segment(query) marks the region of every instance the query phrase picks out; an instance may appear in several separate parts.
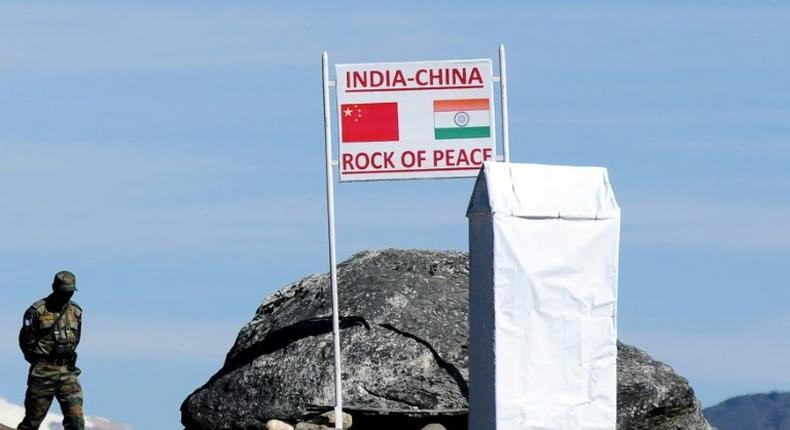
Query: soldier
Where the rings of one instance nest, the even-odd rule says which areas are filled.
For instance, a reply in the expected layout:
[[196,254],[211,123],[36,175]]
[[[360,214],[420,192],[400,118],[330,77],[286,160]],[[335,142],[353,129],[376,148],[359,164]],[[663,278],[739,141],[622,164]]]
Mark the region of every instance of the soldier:
[[76,290],[76,279],[73,273],[66,271],[56,273],[52,286],[53,292],[47,297],[36,302],[25,312],[19,338],[20,347],[26,360],[31,364],[25,401],[25,417],[18,426],[18,430],[37,430],[45,417],[54,397],[59,401],[64,418],[63,425],[65,430],[84,430],[83,395],[78,379],[81,372],[76,366],[76,349],[80,340],[82,309],[75,303],[70,300]]

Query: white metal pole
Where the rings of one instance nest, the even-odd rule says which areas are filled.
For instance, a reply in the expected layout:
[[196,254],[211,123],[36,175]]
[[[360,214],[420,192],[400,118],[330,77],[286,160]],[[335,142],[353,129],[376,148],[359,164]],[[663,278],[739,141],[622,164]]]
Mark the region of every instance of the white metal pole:
[[331,125],[329,81],[329,68],[327,51],[322,54],[324,122],[326,161],[326,178],[328,227],[331,287],[332,293],[332,314],[334,349],[335,398],[335,429],[342,429],[343,420],[342,409],[342,380],[340,339],[338,295],[336,265],[335,227],[334,214],[334,199],[333,182]]
[[504,162],[510,162],[509,130],[508,119],[507,87],[506,70],[506,60],[504,44],[500,44],[499,49],[500,88],[500,95],[502,115],[502,128],[503,150]]

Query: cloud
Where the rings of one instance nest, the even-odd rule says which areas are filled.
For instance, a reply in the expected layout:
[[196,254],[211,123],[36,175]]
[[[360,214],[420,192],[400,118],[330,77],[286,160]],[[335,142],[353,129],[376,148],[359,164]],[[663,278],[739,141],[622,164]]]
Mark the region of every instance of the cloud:
[[624,241],[646,245],[693,247],[706,247],[758,251],[786,251],[790,249],[790,206],[781,202],[760,202],[759,204],[723,202],[695,201],[681,198],[655,196],[650,200],[633,200],[623,210]]
[[[0,39],[11,41],[0,46],[0,69],[38,70],[75,72],[119,70],[153,70],[287,66],[291,68],[316,64],[323,44],[359,46],[366,51],[367,39],[358,37],[363,32],[381,34],[382,29],[391,28],[390,35],[397,31],[397,37],[382,37],[376,47],[404,50],[409,46],[427,45],[424,35],[432,31],[433,26],[426,14],[422,17],[403,9],[379,6],[375,9],[349,5],[340,11],[338,5],[310,4],[269,4],[196,2],[188,5],[138,5],[64,2],[45,6],[20,3],[0,5]],[[336,27],[339,22],[331,17],[343,15],[341,32]],[[427,14],[432,8],[421,4],[421,9]],[[326,34],[325,38],[316,38],[316,34]],[[24,40],[14,36],[25,34]],[[177,22],[177,32],[172,25]]]
[[787,364],[790,360],[790,342],[787,342],[787,334],[790,330],[790,314],[780,314],[752,320],[736,325],[729,323],[716,327],[704,328],[698,327],[680,332],[630,331],[621,329],[621,338],[626,342],[634,341],[636,345],[642,347],[657,359],[664,361],[673,366],[682,375],[692,375],[695,380],[742,386],[766,386],[790,388],[790,375],[787,371]]
[[[6,201],[13,202],[5,211],[0,211],[0,224],[7,226],[0,248],[15,252],[22,250],[46,251],[68,249],[78,252],[93,252],[100,249],[102,255],[182,253],[217,251],[229,252],[256,250],[276,242],[280,251],[289,251],[323,244],[326,231],[326,208],[323,183],[293,183],[289,178],[290,173],[266,172],[269,177],[261,180],[260,165],[248,152],[228,154],[195,146],[152,147],[143,145],[51,144],[0,144],[0,183],[4,183]],[[356,232],[406,231],[411,229],[465,233],[465,213],[469,182],[438,182],[427,193],[423,183],[350,184],[337,191],[338,228]],[[259,180],[260,184],[249,185],[251,180]]]
[[59,211],[59,219],[52,219],[46,212],[34,212],[14,218],[14,229],[4,239],[3,247],[21,249],[54,250],[68,248],[76,251],[103,249],[107,252],[134,253],[150,252],[157,254],[175,252],[193,252],[197,250],[215,250],[224,247],[226,252],[232,249],[246,249],[268,243],[297,239],[308,240],[309,236],[299,234],[300,221],[312,204],[308,199],[283,197],[254,201],[243,201],[224,203],[174,205],[156,208],[144,207],[100,207],[93,211],[90,207],[70,208]]
[[[313,214],[320,212],[323,205],[321,194],[292,192],[264,193],[265,183],[257,189],[247,189],[245,194],[233,188],[246,185],[248,177],[259,179],[260,175],[253,172],[262,168],[248,157],[204,151],[192,145],[186,150],[178,145],[152,148],[141,145],[45,144],[3,144],[0,149],[0,179],[6,200],[14,203],[8,210],[0,212],[0,219],[6,228],[1,247],[15,251],[27,249],[46,250],[70,248],[76,251],[101,248],[108,252],[162,252],[217,248],[221,246],[249,248],[263,243],[297,237],[306,224],[318,225],[322,218]],[[310,238],[311,230],[307,228],[303,238]]]
[[[277,49],[283,42],[279,36],[295,25],[293,19],[287,19],[275,6],[239,6],[210,7],[205,4],[192,4],[188,6],[114,5],[63,2],[49,5],[19,3],[4,4],[0,9],[0,38],[13,43],[4,43],[0,49],[6,68],[43,70],[78,71],[116,70],[121,69],[153,70],[174,68],[215,67],[261,65],[275,61],[281,64],[294,59],[290,50]],[[24,40],[13,36],[25,34]],[[172,23],[178,23],[176,32]]]
[[707,153],[715,153],[739,155],[758,155],[784,157],[790,156],[790,142],[755,140],[757,141],[717,141],[713,140],[705,141],[701,140],[691,141],[659,141],[649,141],[642,143],[648,148],[675,152],[677,151]]
[[[0,422],[8,426],[15,426],[24,418],[24,407],[11,403],[0,397]],[[85,430],[132,430],[129,426],[111,421],[105,418],[85,416]],[[52,430],[62,430],[62,415],[50,412],[45,419],[41,426],[41,429]]]
[[[176,147],[160,148],[78,144],[44,145],[3,145],[0,152],[0,181],[10,185],[4,192],[10,204],[0,214],[0,221],[7,227],[0,248],[14,251],[67,249],[90,252],[100,249],[102,254],[150,254],[258,250],[275,242],[283,253],[323,246],[325,231],[325,197],[320,186],[305,191],[306,184],[294,184],[292,190],[228,192],[216,188],[243,185],[258,166],[247,157],[227,156]],[[686,188],[671,196],[664,190],[623,200],[624,241],[643,245],[709,247],[733,249],[782,251],[790,249],[790,205],[781,200],[764,200],[748,203],[707,195],[707,190],[733,186],[729,182],[699,185],[691,195]],[[352,250],[371,246],[371,238],[378,237],[394,246],[411,246],[403,232],[446,238],[465,234],[466,222],[464,215],[470,183],[435,183],[429,196],[419,184],[352,184],[339,189],[336,201],[338,231],[345,233],[343,246],[354,240]],[[750,189],[785,191],[790,183],[787,176],[760,178],[713,178],[722,181],[740,181],[746,198]],[[460,241],[441,240],[436,246],[466,246]],[[227,183],[216,185],[218,177]],[[778,146],[766,150],[785,150]]]
[[[776,126],[790,126],[790,111],[781,109],[750,109],[752,110],[691,112],[684,110],[676,112],[649,112],[637,113],[633,112],[565,111],[530,111],[511,116],[510,120],[515,124],[528,125],[597,127],[650,126],[672,127],[706,124],[723,124],[755,127]],[[790,152],[790,142],[763,143],[759,142],[743,142],[733,146],[727,142],[668,142],[654,142],[654,146],[671,149],[700,148],[718,151],[722,150],[728,151],[734,148],[740,150],[746,147],[752,151],[766,146],[771,149],[782,148],[785,153]]]
[[[0,38],[6,42],[0,48],[1,67],[29,70],[91,71],[266,66],[307,66],[315,63],[322,47],[336,47],[341,56],[353,53],[365,57],[374,52],[389,52],[399,57],[416,51],[440,53],[455,49],[468,49],[469,41],[461,38],[457,43],[435,35],[469,22],[467,30],[479,32],[481,43],[489,43],[493,37],[482,30],[493,26],[515,29],[499,36],[517,40],[528,27],[534,48],[529,57],[543,66],[563,67],[580,60],[591,66],[622,67],[621,50],[610,48],[638,44],[640,49],[632,51],[629,64],[638,66],[654,56],[671,56],[676,59],[665,66],[675,68],[685,64],[708,64],[715,59],[695,47],[701,43],[721,43],[721,28],[726,29],[735,54],[754,55],[752,32],[737,32],[750,23],[760,19],[764,27],[782,27],[785,7],[751,7],[729,5],[714,9],[685,5],[556,5],[551,3],[523,5],[517,2],[502,5],[458,8],[453,2],[432,4],[409,2],[405,4],[372,6],[359,2],[324,4],[320,2],[299,3],[199,2],[168,4],[106,4],[99,2],[58,2],[50,3],[8,2],[0,5]],[[644,35],[655,33],[699,34],[694,43],[679,47]],[[613,24],[632,37],[611,36],[595,29]],[[578,38],[578,31],[556,33],[558,25],[599,36]],[[721,67],[732,66],[734,54],[716,62]],[[783,54],[778,41],[767,40],[761,44],[775,43],[777,57]],[[421,13],[412,12],[416,5]],[[312,51],[316,56],[304,56]],[[577,55],[566,55],[569,50]]]
[[222,360],[234,341],[240,325],[232,323],[193,321],[180,321],[135,317],[124,318],[104,316],[98,316],[84,323],[90,324],[91,330],[86,332],[81,345],[81,354],[98,357],[121,358],[140,358],[162,360],[171,360],[176,357],[180,360],[214,363]]
[[[123,317],[104,315],[87,316],[84,322],[86,327],[79,349],[80,356],[84,359],[143,359],[155,361],[170,361],[174,359],[196,363],[212,363],[221,362],[233,343],[240,327],[239,323],[169,320],[147,316],[135,316]],[[0,355],[19,356],[16,338],[19,326],[18,321],[5,318],[0,320]]]

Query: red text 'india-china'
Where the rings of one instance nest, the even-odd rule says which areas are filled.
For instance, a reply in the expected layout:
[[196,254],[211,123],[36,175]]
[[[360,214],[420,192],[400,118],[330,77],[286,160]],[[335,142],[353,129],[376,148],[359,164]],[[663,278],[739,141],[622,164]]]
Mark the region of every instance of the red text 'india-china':
[[401,69],[387,70],[350,70],[345,73],[346,92],[400,91],[444,89],[483,88],[483,77],[478,67],[451,67],[449,68],[420,68],[412,74],[404,73]]

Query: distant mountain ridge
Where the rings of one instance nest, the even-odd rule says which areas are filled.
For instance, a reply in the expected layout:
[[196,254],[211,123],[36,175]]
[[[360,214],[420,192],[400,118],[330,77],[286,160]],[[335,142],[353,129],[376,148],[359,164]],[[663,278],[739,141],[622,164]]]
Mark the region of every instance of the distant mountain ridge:
[[704,409],[703,413],[709,422],[721,430],[790,430],[790,392],[770,392],[772,393],[757,394],[740,396],[729,399],[717,405]]

